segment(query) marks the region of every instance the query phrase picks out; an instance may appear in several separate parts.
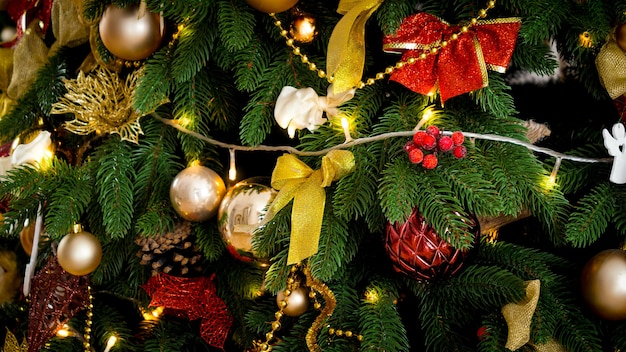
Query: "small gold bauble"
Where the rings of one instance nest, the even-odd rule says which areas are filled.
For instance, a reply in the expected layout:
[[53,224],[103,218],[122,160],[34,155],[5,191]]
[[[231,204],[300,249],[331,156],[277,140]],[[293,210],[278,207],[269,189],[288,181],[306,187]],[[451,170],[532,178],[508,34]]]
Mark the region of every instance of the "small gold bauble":
[[13,26],[4,26],[0,31],[0,42],[5,43],[5,42],[9,42],[15,39],[17,35],[17,29]]
[[300,14],[294,18],[290,28],[290,34],[293,39],[301,43],[310,43],[314,39],[316,34],[317,34],[315,18],[309,15],[305,14]]
[[307,311],[309,303],[308,290],[303,287],[299,287],[291,291],[291,292],[287,297],[283,291],[279,292],[276,299],[277,303],[280,308],[280,302],[286,300],[286,305],[283,310],[284,314],[292,317],[296,317],[301,315]]
[[617,45],[623,50],[626,51],[626,22],[625,24],[621,24],[616,27],[615,32],[615,37]]
[[182,170],[174,179],[170,188],[170,199],[173,207],[178,214],[183,218],[190,221],[199,222],[207,220],[214,216],[217,212],[221,201],[226,192],[225,185],[221,177],[214,171],[206,167],[199,165],[195,165]]
[[252,240],[254,233],[259,227],[265,215],[267,206],[271,203],[277,192],[272,188],[268,186],[269,180],[260,177],[258,178],[252,178],[241,181],[230,188],[222,200],[218,212],[218,224],[220,232],[230,251],[236,258],[246,261],[259,259],[254,251],[252,247]]
[[96,237],[90,233],[85,231],[81,231],[76,233],[71,233],[62,238],[57,249],[57,258],[60,265],[64,270],[71,274],[78,276],[86,275],[94,271],[100,263],[102,256],[102,249],[100,243]]
[[259,11],[269,13],[278,13],[283,12],[293,7],[299,0],[245,0],[249,5]]
[[31,224],[25,227],[24,227],[20,233],[20,242],[22,246],[22,247],[27,255],[31,255],[34,240],[34,236],[35,228],[34,224]]
[[164,34],[164,19],[157,13],[153,13],[148,10],[144,11],[143,16],[139,16],[139,5],[135,5],[124,8],[112,4],[105,10],[99,23],[99,30],[100,36],[105,47],[114,55],[124,60],[132,61],[145,59],[158,49],[162,41]]
[[582,270],[581,279],[581,285],[582,295],[592,311],[600,317],[609,320],[619,320],[626,319],[626,251],[618,249],[609,249],[601,252],[590,259]]

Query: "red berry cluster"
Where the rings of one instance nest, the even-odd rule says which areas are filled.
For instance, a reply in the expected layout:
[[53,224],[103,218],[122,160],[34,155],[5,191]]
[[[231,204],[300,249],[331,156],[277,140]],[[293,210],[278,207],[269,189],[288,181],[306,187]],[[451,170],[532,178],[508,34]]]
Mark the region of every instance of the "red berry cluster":
[[467,152],[466,148],[462,145],[464,141],[464,137],[463,133],[459,131],[453,132],[451,136],[441,135],[439,128],[431,124],[425,131],[418,131],[414,134],[413,139],[405,144],[404,149],[408,154],[409,160],[416,165],[421,163],[424,168],[429,169],[433,169],[438,165],[437,152],[451,152],[458,159],[464,158]]

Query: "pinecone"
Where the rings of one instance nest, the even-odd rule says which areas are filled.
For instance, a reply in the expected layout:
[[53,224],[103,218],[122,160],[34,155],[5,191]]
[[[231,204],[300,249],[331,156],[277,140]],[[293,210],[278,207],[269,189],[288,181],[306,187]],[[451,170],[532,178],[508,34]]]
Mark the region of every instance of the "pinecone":
[[173,231],[149,237],[139,236],[134,242],[141,248],[136,255],[141,259],[141,265],[150,265],[153,277],[161,272],[177,276],[190,276],[201,271],[201,263],[202,255],[199,249],[194,243],[194,237],[191,233],[191,226],[190,222],[183,222],[176,225]]

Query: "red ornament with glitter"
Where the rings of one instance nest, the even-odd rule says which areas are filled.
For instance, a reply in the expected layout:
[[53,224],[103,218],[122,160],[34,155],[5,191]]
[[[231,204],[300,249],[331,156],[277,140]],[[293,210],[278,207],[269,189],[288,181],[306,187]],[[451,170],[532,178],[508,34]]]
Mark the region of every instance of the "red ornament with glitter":
[[[415,92],[426,95],[434,93],[438,88],[443,103],[448,99],[458,95],[476,90],[488,86],[487,69],[503,73],[509,64],[514,48],[521,23],[519,18],[502,18],[488,21],[480,20],[468,27],[468,32],[462,33],[459,25],[452,26],[436,16],[425,13],[417,13],[404,19],[397,33],[383,37],[383,49],[387,52],[403,54],[402,61],[407,62],[409,58],[415,58],[416,62],[395,70],[390,76],[390,80],[397,81]],[[425,59],[418,59],[421,53],[427,54]],[[450,39],[460,33],[456,39]],[[447,45],[441,45],[443,39]],[[434,47],[435,53],[431,52]]]
[[67,273],[58,263],[55,257],[50,257],[46,265],[31,279],[31,298],[29,312],[28,335],[28,352],[35,352],[40,351],[49,339],[55,336],[56,332],[74,316],[77,312],[86,307],[89,302],[88,280],[86,276],[77,276]]
[[211,346],[223,349],[233,318],[223,300],[217,295],[214,281],[215,275],[211,277],[183,278],[161,273],[150,278],[146,284],[142,286],[151,298],[150,306],[160,306],[165,307],[165,312],[180,317],[185,317],[190,320],[201,319],[200,336]]
[[[447,278],[455,274],[463,265],[465,260],[471,252],[457,249],[441,238],[418,211],[414,209],[407,221],[403,223],[388,223],[386,227],[385,248],[393,264],[395,270],[420,281],[429,281],[437,279]],[[478,222],[475,221],[471,229],[476,241],[480,232]]]

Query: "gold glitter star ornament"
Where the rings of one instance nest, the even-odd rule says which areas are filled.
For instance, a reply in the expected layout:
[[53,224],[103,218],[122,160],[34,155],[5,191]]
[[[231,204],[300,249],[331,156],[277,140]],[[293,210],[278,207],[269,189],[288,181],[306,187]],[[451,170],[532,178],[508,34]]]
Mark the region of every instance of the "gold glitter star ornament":
[[139,123],[139,118],[144,115],[131,107],[139,78],[144,70],[137,70],[130,73],[124,81],[118,74],[103,67],[98,67],[94,72],[87,75],[81,71],[75,79],[63,79],[67,92],[60,100],[52,105],[51,114],[63,114],[70,113],[74,114],[74,119],[65,123],[64,127],[70,132],[81,135],[86,135],[94,132],[98,133],[119,134],[122,140],[138,143],[139,137],[143,132]]

